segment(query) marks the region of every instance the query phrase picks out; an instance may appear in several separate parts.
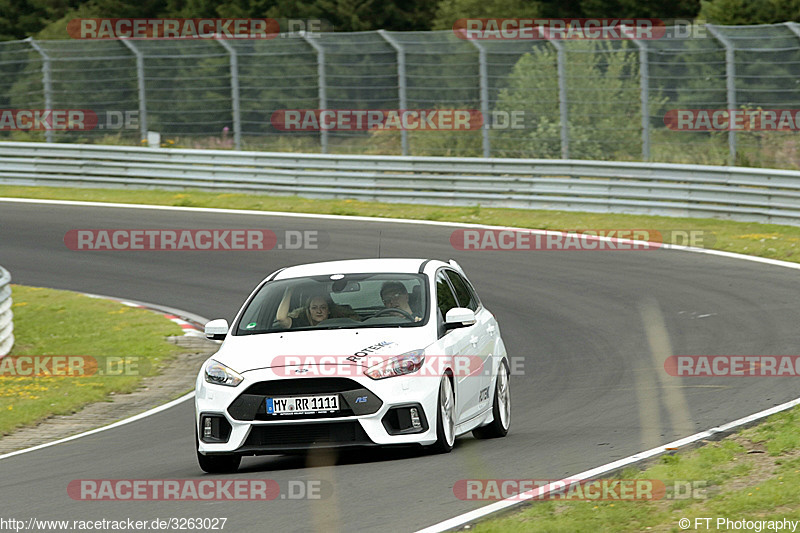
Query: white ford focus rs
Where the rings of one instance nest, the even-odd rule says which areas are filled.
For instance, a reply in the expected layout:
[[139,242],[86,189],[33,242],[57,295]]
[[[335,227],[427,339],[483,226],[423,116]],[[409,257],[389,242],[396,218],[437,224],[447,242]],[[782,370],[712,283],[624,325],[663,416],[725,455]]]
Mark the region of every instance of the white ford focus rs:
[[362,259],[309,264],[284,268],[267,277],[251,294],[230,327],[223,318],[206,324],[206,337],[224,341],[219,350],[203,366],[197,378],[195,398],[198,461],[203,470],[216,473],[236,471],[242,456],[290,453],[321,448],[387,445],[424,445],[441,452],[450,452],[456,437],[471,431],[478,438],[505,437],[510,423],[509,363],[497,322],[481,302],[458,263],[418,259]]

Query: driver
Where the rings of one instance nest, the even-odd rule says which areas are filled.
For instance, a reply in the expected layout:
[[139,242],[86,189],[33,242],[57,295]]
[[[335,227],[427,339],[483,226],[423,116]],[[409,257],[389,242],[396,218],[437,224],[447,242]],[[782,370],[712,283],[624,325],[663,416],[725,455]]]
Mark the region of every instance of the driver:
[[[407,313],[417,322],[421,320],[421,317],[417,316],[411,308],[409,304],[409,295],[407,290],[403,283],[396,281],[387,281],[382,285],[380,293],[382,301],[387,309],[398,309]],[[399,313],[394,313],[400,316],[404,316]]]

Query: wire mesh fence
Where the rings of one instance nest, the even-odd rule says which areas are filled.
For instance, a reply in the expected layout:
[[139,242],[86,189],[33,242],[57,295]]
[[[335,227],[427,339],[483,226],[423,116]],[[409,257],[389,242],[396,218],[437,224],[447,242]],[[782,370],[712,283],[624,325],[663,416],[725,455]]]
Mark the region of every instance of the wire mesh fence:
[[[682,131],[670,126],[670,117],[678,110],[800,109],[800,25],[786,23],[760,26],[696,26],[693,32],[667,31],[665,38],[644,41],[534,40],[479,41],[461,39],[451,31],[284,34],[272,40],[195,40],[17,41],[0,43],[0,108],[18,110],[45,109],[84,109],[96,113],[96,126],[72,131],[11,131],[0,122],[0,139],[141,145],[149,132],[158,132],[163,146],[341,153],[638,160],[794,168],[800,167],[795,124],[769,131],[747,130]],[[384,128],[311,127],[288,130],[275,123],[276,111],[318,110],[449,110],[480,111],[484,125],[459,131],[445,128]]]

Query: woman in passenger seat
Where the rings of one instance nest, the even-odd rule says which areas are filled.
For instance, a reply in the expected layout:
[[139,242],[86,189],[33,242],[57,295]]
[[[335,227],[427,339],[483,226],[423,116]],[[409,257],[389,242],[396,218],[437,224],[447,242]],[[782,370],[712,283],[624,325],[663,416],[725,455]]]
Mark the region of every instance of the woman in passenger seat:
[[334,305],[329,295],[321,293],[312,293],[306,297],[301,307],[289,312],[289,308],[294,290],[291,286],[286,291],[276,313],[276,320],[283,328],[297,328],[315,326],[330,317],[332,309]]

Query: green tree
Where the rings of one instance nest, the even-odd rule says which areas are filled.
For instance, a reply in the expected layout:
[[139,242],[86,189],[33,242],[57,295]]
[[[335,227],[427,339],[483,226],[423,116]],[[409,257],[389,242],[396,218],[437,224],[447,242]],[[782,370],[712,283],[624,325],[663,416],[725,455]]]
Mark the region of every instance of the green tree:
[[438,30],[446,30],[451,29],[456,21],[463,18],[526,18],[543,17],[545,12],[545,2],[525,0],[441,0],[436,7],[436,13],[431,25],[431,29]]
[[[607,159],[637,157],[641,149],[640,109],[637,52],[629,42],[575,42],[565,43],[568,51],[566,65],[570,158]],[[492,146],[506,155],[540,158],[561,158],[559,100],[557,68],[557,53],[551,46],[540,46],[520,59],[508,79],[507,88],[500,91],[496,109],[507,112],[524,111],[525,130],[500,130]],[[663,98],[651,93],[652,106],[664,105]]]
[[82,4],[86,0],[0,0],[0,40],[20,40],[35,34],[52,22],[62,17],[66,13]]
[[800,20],[800,0],[703,0],[701,4],[700,17],[714,24],[729,25],[746,25],[775,23]]
[[694,19],[700,11],[700,0],[674,0],[670,2],[663,2],[663,0],[581,0],[581,9],[584,17],[635,18],[658,18],[667,20],[672,19]]

